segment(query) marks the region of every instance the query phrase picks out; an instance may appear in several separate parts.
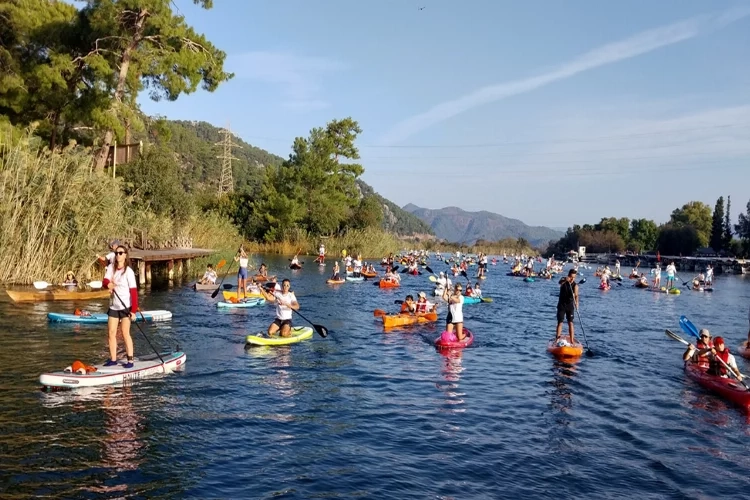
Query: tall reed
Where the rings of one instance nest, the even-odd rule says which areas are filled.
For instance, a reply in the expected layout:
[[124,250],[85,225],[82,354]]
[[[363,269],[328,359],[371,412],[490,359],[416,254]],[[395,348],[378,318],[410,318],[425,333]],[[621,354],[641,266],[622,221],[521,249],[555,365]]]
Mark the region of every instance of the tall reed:
[[25,283],[41,280],[60,283],[66,271],[71,270],[80,277],[90,269],[94,262],[96,253],[103,251],[105,239],[122,233],[126,203],[117,180],[91,172],[91,154],[84,149],[70,148],[57,153],[31,146],[29,140],[23,140],[13,145],[7,140],[0,147],[0,282]]

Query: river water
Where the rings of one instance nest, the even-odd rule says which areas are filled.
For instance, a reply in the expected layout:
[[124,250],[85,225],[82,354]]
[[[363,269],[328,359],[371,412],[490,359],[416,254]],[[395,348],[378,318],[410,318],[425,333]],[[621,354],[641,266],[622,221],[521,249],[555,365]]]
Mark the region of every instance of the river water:
[[[735,497],[750,489],[749,420],[741,410],[703,391],[682,373],[682,345],[664,336],[665,327],[679,333],[679,314],[723,337],[733,349],[746,337],[750,284],[744,277],[718,277],[713,294],[685,291],[679,297],[635,289],[627,282],[607,292],[598,291],[595,277],[581,287],[581,313],[592,356],[572,365],[557,362],[544,351],[555,326],[556,285],[548,280],[529,283],[506,276],[507,265],[492,266],[482,291],[495,302],[464,306],[466,325],[478,334],[473,347],[449,356],[438,354],[432,344],[442,327],[426,326],[385,334],[371,312],[376,308],[396,309],[393,300],[431,287],[426,276],[403,276],[401,290],[381,290],[368,282],[326,286],[323,271],[309,265],[301,271],[280,271],[288,261],[267,257],[272,270],[291,277],[305,316],[328,327],[331,335],[287,347],[244,349],[244,336],[265,329],[274,317],[272,306],[218,311],[208,292],[195,292],[187,286],[142,292],[143,309],[171,309],[174,320],[144,327],[151,341],[167,350],[178,346],[188,354],[184,372],[127,386],[74,392],[41,392],[37,375],[81,359],[91,363],[106,359],[104,327],[46,323],[46,312],[70,312],[74,303],[13,304],[3,297],[0,307],[0,498],[202,498],[703,498]],[[149,346],[135,329],[136,354],[149,354]],[[105,308],[102,302],[85,305],[92,311]],[[738,357],[741,368],[750,373],[748,362]]]

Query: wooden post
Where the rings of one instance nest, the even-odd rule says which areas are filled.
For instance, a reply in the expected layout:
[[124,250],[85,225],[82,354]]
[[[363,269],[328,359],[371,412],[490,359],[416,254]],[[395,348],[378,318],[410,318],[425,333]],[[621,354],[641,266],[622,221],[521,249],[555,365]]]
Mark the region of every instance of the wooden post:
[[139,286],[141,287],[145,287],[146,283],[146,264],[145,260],[140,260],[138,266],[139,264]]
[[113,180],[115,177],[116,169],[117,157],[116,159],[117,153],[117,146],[116,139],[113,144],[113,158],[112,162],[113,170],[112,168],[113,174]]
[[167,263],[168,273],[168,278],[171,282],[174,278],[174,260],[169,260]]
[[146,276],[145,282],[150,285],[152,281],[151,264],[147,262],[146,265],[146,272],[145,276]]
[[176,274],[179,280],[181,281],[183,276],[183,259],[178,259],[176,262]]

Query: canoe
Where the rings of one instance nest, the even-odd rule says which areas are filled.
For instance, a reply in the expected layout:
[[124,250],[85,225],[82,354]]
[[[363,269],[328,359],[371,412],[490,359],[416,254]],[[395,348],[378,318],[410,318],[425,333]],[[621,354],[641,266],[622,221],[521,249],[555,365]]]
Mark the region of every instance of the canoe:
[[[232,299],[238,299],[238,292],[234,291],[222,291],[222,296],[223,294],[224,301],[229,301]],[[245,297],[252,299],[263,298],[262,293],[256,293],[246,292]]]
[[583,345],[577,341],[571,345],[569,336],[562,336],[558,342],[554,338],[550,340],[547,347],[547,351],[557,358],[571,358],[580,357],[583,352]]
[[290,264],[289,267],[290,269],[297,270],[302,269],[302,266],[298,264]]
[[183,352],[161,353],[164,364],[155,354],[146,356],[138,357],[134,359],[132,368],[123,368],[124,361],[117,365],[108,367],[102,364],[95,365],[96,371],[84,375],[63,370],[42,374],[39,379],[40,383],[43,387],[57,387],[72,388],[119,384],[161,374],[167,374],[182,368],[186,362],[186,354]]
[[705,389],[719,395],[725,399],[747,409],[750,407],[750,392],[743,385],[733,378],[725,378],[707,374],[705,368],[699,367],[696,363],[685,362],[685,371],[688,377],[695,381]]
[[373,273],[367,272],[362,272],[361,275],[366,277],[369,278],[373,278],[377,276],[377,272],[371,272]]
[[379,282],[379,287],[382,288],[395,288],[400,286],[399,282],[382,279]]
[[236,302],[217,302],[217,307],[222,308],[243,308],[254,307],[265,303],[265,299],[249,299],[242,301]]
[[195,291],[212,291],[217,289],[221,285],[217,284],[206,284],[194,283],[193,287]]
[[264,333],[259,333],[252,335],[248,335],[246,338],[246,344],[257,346],[271,346],[286,345],[299,342],[311,338],[313,334],[313,329],[309,327],[293,327],[291,330],[291,337],[282,337],[278,334],[271,337]]
[[462,330],[466,333],[466,337],[461,341],[448,341],[443,339],[443,335],[448,333],[445,331],[435,340],[435,344],[437,348],[441,349],[445,349],[464,348],[469,346],[473,343],[474,337],[473,333],[468,330],[465,328]]
[[71,292],[66,290],[52,290],[28,291],[15,291],[7,290],[6,292],[14,302],[30,302],[51,301],[74,300],[88,300],[105,298],[109,298],[111,292],[107,289],[102,290],[88,291],[75,291]]
[[328,284],[341,284],[345,283],[346,280],[344,279],[337,280],[329,279],[325,281]]
[[365,277],[363,276],[356,277],[354,276],[347,276],[346,279],[346,281],[355,282],[359,282],[364,281]]
[[[58,313],[51,312],[47,314],[49,322],[65,322],[97,324],[107,323],[108,317],[106,313],[95,313],[88,316],[84,316],[72,314]],[[152,311],[143,311],[143,317],[140,312],[136,316],[136,322],[142,322],[144,317],[146,321],[164,321],[172,318],[172,312],[164,310],[154,310]]]
[[388,328],[433,322],[437,321],[438,317],[437,312],[431,312],[417,315],[409,314],[399,314],[382,316],[383,324],[384,328]]
[[257,282],[274,281],[275,281],[276,277],[275,275],[273,276],[269,276],[255,275],[254,277],[253,275],[253,280]]

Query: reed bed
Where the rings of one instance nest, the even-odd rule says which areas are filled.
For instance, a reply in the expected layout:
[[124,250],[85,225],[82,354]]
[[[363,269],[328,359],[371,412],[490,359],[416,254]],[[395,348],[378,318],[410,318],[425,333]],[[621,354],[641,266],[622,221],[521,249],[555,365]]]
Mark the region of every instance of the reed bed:
[[95,261],[95,254],[102,251],[102,244],[108,236],[121,233],[124,227],[126,203],[117,180],[91,172],[91,155],[87,150],[72,148],[57,152],[32,147],[28,139],[12,145],[9,140],[0,145],[0,282],[27,284],[37,280],[60,283],[66,271],[71,270],[81,279],[87,275]]

